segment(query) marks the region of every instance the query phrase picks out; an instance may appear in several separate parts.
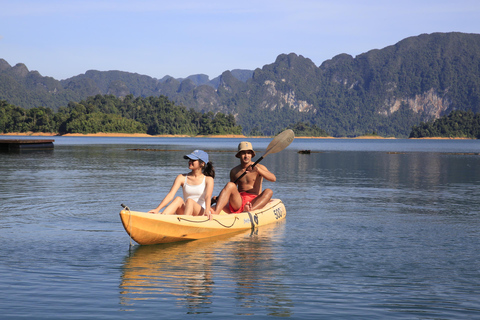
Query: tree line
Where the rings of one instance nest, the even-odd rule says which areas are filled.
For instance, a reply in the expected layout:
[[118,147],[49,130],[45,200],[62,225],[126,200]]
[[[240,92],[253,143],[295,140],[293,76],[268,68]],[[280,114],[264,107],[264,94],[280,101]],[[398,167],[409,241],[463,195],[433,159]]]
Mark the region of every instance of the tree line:
[[[234,116],[210,112],[203,113],[176,105],[165,96],[141,98],[131,95],[121,98],[110,95],[95,95],[79,102],[71,102],[65,107],[60,107],[56,113],[51,108],[39,107],[27,109],[12,105],[4,100],[0,100],[0,132],[4,133],[19,132],[40,132],[64,134],[69,133],[81,133],[85,134],[101,132],[110,133],[145,133],[153,135],[167,134],[178,135],[219,135],[228,134],[237,135],[242,134],[242,127],[236,124]],[[469,111],[456,110],[432,122],[423,122],[411,129],[410,138],[435,137],[456,137],[480,139],[480,114]],[[329,136],[328,132],[306,121],[294,117],[290,120],[297,121],[283,128],[277,127],[268,135],[274,135],[286,128],[294,131],[297,136],[307,136],[320,137]],[[251,135],[260,136],[265,134],[260,127],[255,127],[250,130]]]
[[480,139],[480,113],[476,113],[469,111],[456,110],[447,115],[442,117],[431,122],[422,122],[417,126],[413,126],[412,130],[410,134],[410,138],[434,137],[471,138]]
[[112,133],[147,133],[153,135],[165,134],[180,135],[202,135],[241,134],[242,130],[241,126],[236,125],[233,115],[226,115],[222,113],[202,113],[176,105],[163,96],[158,97],[136,98],[131,95],[121,98],[110,95],[95,95],[79,102],[69,102],[66,107],[60,107],[57,112],[45,107],[37,107],[26,109],[10,104],[4,100],[0,100],[0,132],[6,133],[13,132],[45,132],[62,134],[71,133],[95,133],[99,132]]
[[[85,134],[102,132],[107,133],[146,133],[152,135],[170,134],[175,135],[242,135],[242,127],[236,124],[234,116],[221,113],[207,112],[203,113],[177,105],[164,96],[136,97],[129,95],[122,98],[111,95],[103,95],[97,94],[79,102],[69,102],[66,107],[61,107],[55,112],[51,108],[37,107],[26,109],[12,105],[4,100],[0,100],[0,132],[5,133],[43,132],[60,134],[75,133],[81,133]],[[294,130],[297,136],[327,136],[328,134],[323,130],[306,122],[298,122],[287,127]],[[278,132],[271,132],[272,136],[286,128],[278,128]],[[257,129],[256,135],[263,135],[262,131]]]

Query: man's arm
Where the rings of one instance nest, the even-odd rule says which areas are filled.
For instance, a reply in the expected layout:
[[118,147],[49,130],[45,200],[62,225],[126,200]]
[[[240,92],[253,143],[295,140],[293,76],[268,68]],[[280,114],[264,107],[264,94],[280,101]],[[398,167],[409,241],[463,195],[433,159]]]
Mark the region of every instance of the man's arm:
[[269,181],[274,182],[276,181],[276,176],[271,172],[263,165],[259,164],[258,164],[252,169],[255,171],[261,176],[265,179]]

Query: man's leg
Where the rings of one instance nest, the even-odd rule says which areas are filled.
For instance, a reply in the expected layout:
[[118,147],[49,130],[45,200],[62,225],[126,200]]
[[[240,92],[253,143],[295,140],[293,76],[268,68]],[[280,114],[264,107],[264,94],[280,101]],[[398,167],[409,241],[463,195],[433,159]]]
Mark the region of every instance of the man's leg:
[[219,214],[224,207],[230,202],[231,206],[236,209],[240,208],[242,204],[242,199],[239,193],[236,185],[232,182],[228,182],[221,192],[217,200],[216,208],[215,210],[215,214]]
[[246,207],[247,211],[259,209],[263,208],[270,200],[271,199],[273,195],[273,191],[270,189],[265,189],[260,195],[251,201],[249,210],[248,208],[247,210],[247,204],[245,207]]

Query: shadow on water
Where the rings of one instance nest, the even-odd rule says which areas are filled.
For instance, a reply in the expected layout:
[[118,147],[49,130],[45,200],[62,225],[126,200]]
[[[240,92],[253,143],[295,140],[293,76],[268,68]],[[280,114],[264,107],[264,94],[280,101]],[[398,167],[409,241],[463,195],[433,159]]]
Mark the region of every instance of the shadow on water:
[[292,304],[286,293],[287,289],[276,277],[275,268],[275,244],[284,232],[284,221],[251,231],[207,239],[169,244],[134,247],[125,259],[120,285],[120,301],[124,311],[131,311],[141,307],[151,299],[158,302],[176,300],[176,306],[189,314],[204,314],[213,313],[214,303],[220,298],[233,297],[240,309],[245,310],[245,314],[255,314],[256,311],[277,316],[290,316]]

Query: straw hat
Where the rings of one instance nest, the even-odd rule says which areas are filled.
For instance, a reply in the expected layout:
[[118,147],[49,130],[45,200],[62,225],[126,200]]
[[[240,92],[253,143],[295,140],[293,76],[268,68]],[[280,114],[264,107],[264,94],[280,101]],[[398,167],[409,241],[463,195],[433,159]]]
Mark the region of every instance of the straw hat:
[[251,143],[246,141],[242,141],[244,142],[240,142],[240,143],[238,146],[238,150],[236,156],[238,158],[240,158],[240,152],[245,151],[252,151],[253,154],[252,159],[255,155],[255,151],[254,151]]

